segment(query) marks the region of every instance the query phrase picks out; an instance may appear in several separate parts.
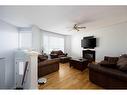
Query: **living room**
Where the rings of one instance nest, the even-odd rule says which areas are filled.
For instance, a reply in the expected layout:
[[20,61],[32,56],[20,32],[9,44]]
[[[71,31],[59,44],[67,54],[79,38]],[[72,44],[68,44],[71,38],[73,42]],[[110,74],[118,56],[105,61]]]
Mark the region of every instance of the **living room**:
[[[0,50],[1,68],[1,76],[5,76],[1,78],[1,89],[25,89],[25,87],[28,89],[90,89],[127,89],[127,84],[125,79],[127,78],[126,71],[126,56],[127,52],[126,51],[127,47],[126,43],[127,39],[126,37],[127,33],[127,16],[126,9],[127,11],[127,6],[0,6],[0,40],[1,46]],[[106,64],[106,60],[107,56],[109,61],[110,60],[118,64],[121,57],[125,57],[124,62],[123,60],[124,65],[123,72],[121,69],[123,66],[120,65],[120,70],[114,70],[117,72],[113,74],[114,68],[112,72],[108,72],[108,70],[111,69],[108,63],[107,63],[109,67],[102,66],[104,67],[99,68],[95,65],[98,63]],[[24,74],[28,71],[26,65],[22,65],[24,60],[19,63],[19,57],[24,57],[18,52],[27,54],[29,51],[30,61],[25,59],[25,64],[31,62],[30,67],[30,71],[31,71],[28,75],[29,78],[25,80]],[[96,44],[93,48],[88,47],[86,48],[82,46],[82,40],[88,37],[96,38]],[[86,60],[83,56],[83,50],[88,50],[95,51],[95,58],[91,60]],[[114,77],[106,79],[105,77],[110,76],[109,75]],[[83,67],[75,64],[81,64],[84,63]],[[109,82],[103,82],[108,80],[111,85],[107,85]],[[17,71],[20,74],[17,77]],[[29,87],[25,86],[29,84],[31,85]],[[26,82],[22,82],[22,78]],[[106,67],[110,69],[105,70]],[[35,61],[38,64],[34,64]],[[98,72],[101,72],[100,76]],[[103,77],[103,81],[101,79]],[[26,51],[22,50],[28,50]]]

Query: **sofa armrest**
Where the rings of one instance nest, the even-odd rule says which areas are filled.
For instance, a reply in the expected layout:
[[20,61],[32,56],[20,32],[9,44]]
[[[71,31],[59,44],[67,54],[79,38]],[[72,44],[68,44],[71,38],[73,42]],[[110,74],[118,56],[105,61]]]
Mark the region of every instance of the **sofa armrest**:
[[38,58],[38,63],[39,63],[46,60],[47,58],[48,60],[48,56],[39,55]]

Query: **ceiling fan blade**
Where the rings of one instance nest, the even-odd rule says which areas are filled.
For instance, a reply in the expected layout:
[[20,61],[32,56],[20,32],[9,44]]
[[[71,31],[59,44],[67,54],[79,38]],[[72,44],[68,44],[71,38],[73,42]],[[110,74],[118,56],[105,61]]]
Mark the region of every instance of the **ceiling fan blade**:
[[83,29],[84,28],[85,29],[87,27],[79,27],[77,28]]
[[77,32],[80,31],[81,29],[85,29],[86,27],[79,26],[76,24],[75,24],[71,27],[67,27],[68,29],[66,30],[71,31]]

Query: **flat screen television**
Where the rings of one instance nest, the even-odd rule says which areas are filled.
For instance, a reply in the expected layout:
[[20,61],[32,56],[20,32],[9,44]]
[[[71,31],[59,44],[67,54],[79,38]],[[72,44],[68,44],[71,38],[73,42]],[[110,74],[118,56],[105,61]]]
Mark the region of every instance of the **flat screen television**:
[[92,37],[84,37],[81,41],[81,47],[86,48],[91,48],[92,49],[96,47],[96,38]]

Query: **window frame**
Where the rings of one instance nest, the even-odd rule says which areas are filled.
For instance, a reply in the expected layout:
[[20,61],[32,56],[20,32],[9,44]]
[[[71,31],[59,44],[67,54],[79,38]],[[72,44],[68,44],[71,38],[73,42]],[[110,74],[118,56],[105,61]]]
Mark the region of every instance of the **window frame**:
[[[19,48],[24,49],[32,49],[32,37],[33,39],[32,35],[33,37],[32,31],[28,30],[21,30],[18,32],[19,38]],[[30,41],[31,39],[30,43],[30,46],[26,47],[22,46],[22,41],[21,34],[24,33],[30,33],[31,34]]]
[[[48,35],[44,34],[43,37],[43,49],[44,53],[51,54],[49,53],[53,50],[61,50],[64,52],[65,46],[65,38],[61,36],[53,35]],[[63,47],[61,44],[61,46],[57,44],[56,43],[57,42],[51,42],[52,38],[58,39],[57,40],[58,42],[60,38],[61,39],[63,40],[62,45],[63,43]],[[45,47],[46,45],[45,44],[46,42],[44,40],[46,36],[47,38],[47,47]],[[52,47],[50,43],[54,43],[57,45],[54,45],[54,49],[53,49],[53,45]],[[62,47],[62,48],[61,49],[61,47]],[[46,48],[46,49],[45,50],[45,48]],[[55,49],[55,48],[56,48],[57,49]]]

